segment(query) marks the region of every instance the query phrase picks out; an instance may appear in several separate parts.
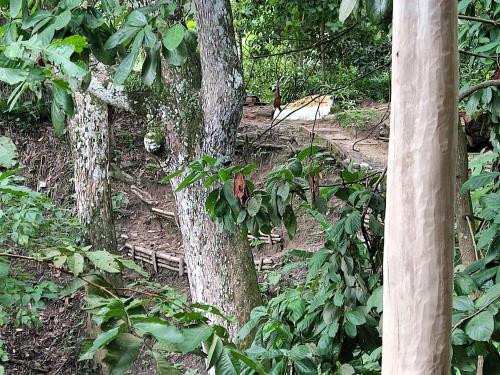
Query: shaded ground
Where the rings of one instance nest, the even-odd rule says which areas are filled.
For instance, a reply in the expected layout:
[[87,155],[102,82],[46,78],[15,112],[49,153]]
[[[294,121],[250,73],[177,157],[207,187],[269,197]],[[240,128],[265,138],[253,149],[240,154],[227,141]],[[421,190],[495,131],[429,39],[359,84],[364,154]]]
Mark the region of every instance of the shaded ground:
[[[153,250],[182,255],[182,246],[180,233],[174,221],[159,217],[151,212],[150,206],[137,197],[130,188],[134,184],[158,202],[155,206],[167,211],[176,211],[170,187],[159,183],[162,173],[155,158],[145,152],[143,145],[144,125],[138,120],[126,114],[117,114],[114,121],[113,162],[118,168],[113,181],[113,198],[115,206],[116,224],[120,247],[126,242]],[[377,118],[369,119],[365,125],[351,129],[334,117],[315,122],[282,122],[270,129],[272,108],[265,106],[245,107],[244,117],[240,128],[236,163],[256,162],[258,171],[252,178],[257,184],[262,183],[270,170],[313,142],[360,163],[366,163],[375,168],[384,168],[388,144],[377,139],[378,130],[368,133],[379,121],[386,107],[382,106],[374,108],[381,113]],[[1,338],[7,341],[10,359],[6,366],[7,374],[92,374],[88,362],[77,362],[84,336],[85,316],[81,310],[81,295],[48,304],[42,315],[43,327],[18,330],[8,326],[1,333]],[[67,207],[73,207],[73,189],[69,182],[72,176],[72,165],[67,143],[55,137],[50,126],[44,124],[20,131],[5,127],[1,131],[15,140],[23,163],[28,183],[33,187],[46,192],[55,200]],[[323,239],[321,230],[305,212],[298,212],[299,231],[293,241],[286,240],[286,235],[280,231],[285,241],[282,245],[265,245],[254,249],[255,257],[282,255],[290,248],[299,248],[312,251],[321,247]],[[150,274],[150,280],[170,286],[183,293],[190,294],[187,276],[181,277],[174,271],[161,270],[157,275],[150,266],[144,265]],[[148,357],[143,354],[130,374],[156,374]],[[175,363],[182,363],[185,368],[198,368],[203,375],[203,363],[198,359],[187,356],[175,357]],[[359,152],[350,150],[356,139],[362,138],[368,134],[367,139],[358,144]],[[303,271],[297,269],[288,278],[297,280],[303,277]],[[332,182],[335,177],[334,173],[323,176],[323,182]],[[266,273],[262,272],[258,275],[262,282],[266,278]],[[34,271],[35,276],[43,275],[45,270]],[[334,207],[329,213],[330,219],[335,217]],[[286,257],[280,260],[286,262]]]

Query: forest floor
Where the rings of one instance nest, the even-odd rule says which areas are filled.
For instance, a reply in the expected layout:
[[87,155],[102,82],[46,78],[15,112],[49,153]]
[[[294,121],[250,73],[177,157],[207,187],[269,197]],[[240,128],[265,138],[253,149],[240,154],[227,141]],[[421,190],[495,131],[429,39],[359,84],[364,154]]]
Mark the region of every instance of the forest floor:
[[[386,165],[387,143],[379,139],[380,126],[389,123],[387,105],[367,103],[356,109],[315,122],[281,122],[270,129],[272,108],[268,106],[245,107],[239,132],[236,163],[255,162],[257,166],[253,179],[257,184],[263,182],[267,173],[275,166],[285,161],[313,142],[324,147],[335,155],[341,165],[351,161],[368,168],[381,169]],[[120,250],[127,243],[155,251],[182,257],[183,250],[180,232],[174,220],[162,218],[151,211],[151,206],[133,192],[140,191],[161,210],[175,212],[175,205],[170,187],[160,183],[163,172],[159,169],[158,161],[144,150],[143,139],[146,127],[141,121],[127,114],[119,113],[114,118],[113,161],[117,168],[112,182],[114,207]],[[6,366],[6,374],[49,374],[53,375],[92,374],[86,363],[77,361],[82,346],[86,319],[81,310],[82,295],[50,303],[40,316],[44,327],[19,329],[7,327],[0,333],[0,338],[6,341],[10,359]],[[68,144],[54,136],[49,124],[40,124],[32,127],[4,126],[1,131],[14,140],[25,168],[25,177],[31,186],[47,193],[57,202],[71,209],[73,205],[72,168]],[[254,258],[273,258],[275,270],[288,261],[286,250],[296,248],[313,251],[323,245],[322,231],[306,213],[299,213],[298,218],[298,234],[292,241],[288,241],[284,232],[277,231],[284,240],[279,244],[254,247]],[[150,280],[161,283],[189,296],[188,276],[180,276],[174,271],[159,269],[156,274],[152,266],[143,265],[150,275]],[[148,375],[156,373],[145,355],[129,373]],[[182,357],[175,360],[186,368],[196,368],[203,374],[203,362],[193,357]],[[294,270],[285,283],[302,278],[304,270]],[[330,174],[322,176],[323,183],[335,180],[335,165]],[[47,277],[43,268],[31,269],[35,277]],[[268,272],[259,272],[259,279],[265,283]],[[335,204],[328,217],[335,218]]]

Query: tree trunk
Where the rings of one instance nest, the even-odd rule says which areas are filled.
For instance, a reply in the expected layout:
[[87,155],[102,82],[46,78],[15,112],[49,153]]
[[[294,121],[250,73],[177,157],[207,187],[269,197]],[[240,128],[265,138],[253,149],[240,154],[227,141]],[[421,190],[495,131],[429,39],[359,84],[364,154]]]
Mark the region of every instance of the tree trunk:
[[[191,293],[194,300],[221,307],[224,313],[236,317],[236,322],[232,324],[215,319],[226,326],[233,338],[239,327],[247,321],[251,310],[262,302],[251,251],[246,238],[226,231],[219,224],[212,222],[204,207],[208,192],[200,183],[176,194],[176,198],[183,238],[184,249],[189,275]],[[233,156],[237,128],[241,119],[243,91],[243,81],[240,62],[238,58],[229,1],[221,0],[212,1],[204,0],[196,0],[196,6],[200,40],[201,84],[200,96],[201,106],[201,125],[196,135],[194,159],[208,154],[214,157]],[[189,158],[189,149],[183,151],[183,157]],[[185,144],[181,138],[179,142]]]
[[453,238],[455,175],[458,87],[457,6],[455,0],[424,0],[417,2],[394,0],[393,27],[393,73],[391,127],[389,154],[386,225],[385,230],[384,276],[383,353],[382,371],[383,375],[402,374],[450,374],[450,369],[453,260]]
[[472,204],[471,200],[470,193],[461,193],[462,186],[469,179],[469,172],[467,146],[467,140],[462,126],[459,122],[458,127],[456,185],[456,200],[455,206],[456,212],[457,234],[460,254],[463,265],[467,266],[476,260],[475,241],[474,237],[475,233]]
[[[84,238],[92,246],[93,250],[105,250],[111,253],[117,253],[117,242],[112,213],[111,193],[109,169],[109,137],[108,112],[107,105],[88,93],[76,92],[74,96],[76,107],[76,114],[69,122],[68,126],[69,136],[72,148],[74,165],[74,181],[76,197],[77,214],[80,222],[84,228]],[[116,276],[109,277],[109,281],[119,282],[120,278]]]

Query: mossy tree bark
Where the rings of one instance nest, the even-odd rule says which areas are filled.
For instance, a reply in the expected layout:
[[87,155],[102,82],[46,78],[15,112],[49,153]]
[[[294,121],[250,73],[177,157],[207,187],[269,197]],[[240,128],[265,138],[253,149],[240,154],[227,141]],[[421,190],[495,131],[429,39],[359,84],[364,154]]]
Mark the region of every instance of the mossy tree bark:
[[[73,118],[68,122],[68,131],[73,155],[74,169],[74,182],[76,199],[77,213],[80,222],[84,228],[84,237],[87,243],[92,245],[93,250],[105,250],[111,253],[117,253],[117,243],[112,211],[110,176],[109,172],[110,136],[107,105],[88,93],[76,92],[74,96],[76,112]],[[116,276],[108,276],[110,282],[119,282],[120,278]]]
[[457,36],[457,4],[455,0],[424,0],[417,2],[395,0],[393,16],[392,90],[391,133],[389,148],[387,203],[384,258],[383,345],[382,373],[386,375],[415,374],[435,374],[448,375],[450,371],[453,258],[454,243],[453,238],[455,179],[456,137],[458,118],[458,59]]

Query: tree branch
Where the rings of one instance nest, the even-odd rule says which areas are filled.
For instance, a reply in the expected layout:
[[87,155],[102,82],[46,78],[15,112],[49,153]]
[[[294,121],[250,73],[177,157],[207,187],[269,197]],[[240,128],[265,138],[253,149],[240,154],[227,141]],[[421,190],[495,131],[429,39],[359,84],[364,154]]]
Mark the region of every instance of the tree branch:
[[284,55],[291,54],[308,50],[313,49],[322,45],[331,43],[336,40],[342,37],[348,33],[358,25],[358,23],[353,24],[353,25],[339,33],[327,38],[322,39],[317,42],[307,46],[295,49],[293,49],[281,52],[252,56],[253,59],[259,59]]
[[489,80],[480,83],[469,88],[459,95],[459,101],[463,100],[477,91],[481,89],[493,86],[500,86],[500,80]]
[[488,55],[481,54],[463,50],[459,50],[459,53],[462,54],[476,57],[480,58],[484,58],[494,60],[496,61],[497,60],[499,56],[497,55],[490,56]]
[[461,19],[470,21],[474,21],[484,23],[491,24],[497,27],[500,27],[500,22],[494,20],[488,19],[484,19],[477,17],[467,16],[463,15],[459,15],[458,18]]

